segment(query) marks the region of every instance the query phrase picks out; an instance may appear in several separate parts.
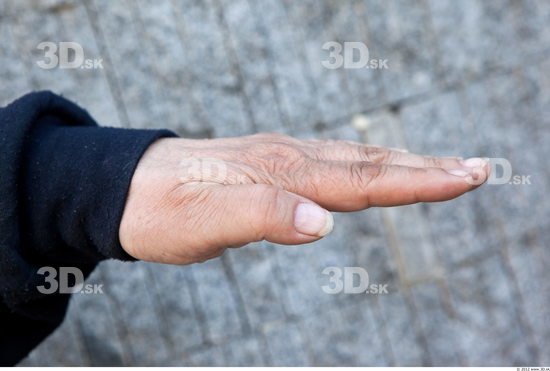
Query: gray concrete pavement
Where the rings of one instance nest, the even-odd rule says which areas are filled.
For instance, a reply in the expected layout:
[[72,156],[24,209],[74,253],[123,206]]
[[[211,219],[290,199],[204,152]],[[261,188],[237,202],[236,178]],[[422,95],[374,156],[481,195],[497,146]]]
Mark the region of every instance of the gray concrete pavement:
[[[261,131],[275,131],[303,137],[342,138],[392,146],[405,146],[412,151],[440,155],[504,157],[511,161],[514,174],[530,175],[531,185],[491,185],[453,201],[337,215],[334,233],[310,247],[291,247],[260,243],[226,253],[223,258],[183,268],[143,263],[104,262],[88,281],[104,284],[105,295],[76,295],[64,324],[20,364],[25,365],[317,365],[476,365],[537,365],[550,363],[550,209],[548,199],[550,170],[550,3],[543,0],[464,0],[355,0],[297,1],[283,0],[85,1],[67,0],[27,1],[4,0],[0,2],[0,102],[4,104],[32,89],[50,89],[84,105],[102,125],[144,128],[168,127],[187,137],[235,136]],[[389,284],[388,295],[325,294],[320,287],[328,282],[321,273],[326,266],[360,266],[367,270],[373,283]],[[320,63],[329,54],[320,48],[327,41],[364,41],[372,58],[387,59],[389,69],[324,69]],[[44,57],[36,47],[42,41],[75,41],[82,45],[87,58],[103,58],[103,69],[40,69],[35,63]],[[367,128],[352,123],[369,122]]]

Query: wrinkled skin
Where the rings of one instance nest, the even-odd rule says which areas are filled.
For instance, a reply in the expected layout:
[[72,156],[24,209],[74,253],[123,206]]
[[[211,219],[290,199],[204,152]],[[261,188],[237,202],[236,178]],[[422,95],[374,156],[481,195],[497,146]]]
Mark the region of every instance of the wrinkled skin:
[[[150,146],[140,161],[134,174],[120,227],[120,240],[124,249],[135,258],[148,261],[182,265],[200,262],[220,256],[226,249],[265,239],[279,244],[302,244],[318,240],[332,229],[332,217],[328,211],[356,211],[375,206],[391,206],[449,200],[474,189],[486,180],[489,174],[489,167],[485,159],[438,158],[413,154],[398,150],[345,141],[323,140],[300,140],[281,134],[263,133],[244,137],[203,140],[172,138],[159,140]],[[297,207],[305,203],[308,207]]]

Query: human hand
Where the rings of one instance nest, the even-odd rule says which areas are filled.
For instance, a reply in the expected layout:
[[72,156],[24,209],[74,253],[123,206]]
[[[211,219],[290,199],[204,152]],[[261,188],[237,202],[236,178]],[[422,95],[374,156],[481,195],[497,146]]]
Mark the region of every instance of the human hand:
[[398,150],[346,141],[324,140],[299,140],[282,134],[262,133],[244,137],[203,140],[173,138],[161,139],[151,145],[141,159],[133,176],[119,232],[121,245],[131,256],[142,260],[181,265],[204,261],[221,255],[226,249],[265,239],[278,244],[302,244],[315,241],[332,231],[333,219],[329,211],[356,211],[375,206],[393,206],[424,202],[445,201],[459,196],[485,182],[489,174],[487,159],[440,158],[413,154]]

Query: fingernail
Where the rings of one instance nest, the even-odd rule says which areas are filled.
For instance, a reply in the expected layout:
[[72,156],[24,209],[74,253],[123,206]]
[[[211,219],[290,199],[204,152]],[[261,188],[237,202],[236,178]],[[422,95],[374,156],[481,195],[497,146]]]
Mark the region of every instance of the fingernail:
[[468,176],[471,173],[467,173],[469,172],[462,170],[455,169],[451,170],[446,170],[448,173],[455,176],[464,177]]
[[309,235],[322,237],[330,233],[333,228],[334,222],[332,214],[326,210],[314,204],[300,203],[296,208],[294,222],[294,226],[298,232]]
[[471,158],[464,160],[460,161],[463,166],[474,168],[479,167],[485,167],[489,161],[489,159],[487,158]]

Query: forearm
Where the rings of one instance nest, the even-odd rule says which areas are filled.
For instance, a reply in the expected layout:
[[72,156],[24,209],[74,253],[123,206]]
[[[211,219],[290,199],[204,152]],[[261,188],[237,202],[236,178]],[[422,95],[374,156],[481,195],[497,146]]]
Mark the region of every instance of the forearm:
[[77,267],[86,277],[99,261],[109,258],[128,260],[132,259],[121,247],[118,238],[118,230],[132,174],[144,150],[157,138],[175,135],[168,131],[135,130],[99,127],[86,112],[74,104],[49,92],[31,93],[0,110],[1,155],[0,174],[0,190],[2,195],[0,213],[0,297],[1,303],[0,362],[12,363],[25,354],[7,344],[28,340],[30,349],[63,320],[69,295],[57,293],[46,295],[38,291],[37,287],[44,285],[44,276],[36,273],[40,267],[48,266],[57,269],[62,266]]

